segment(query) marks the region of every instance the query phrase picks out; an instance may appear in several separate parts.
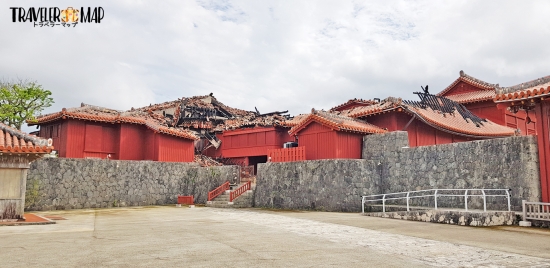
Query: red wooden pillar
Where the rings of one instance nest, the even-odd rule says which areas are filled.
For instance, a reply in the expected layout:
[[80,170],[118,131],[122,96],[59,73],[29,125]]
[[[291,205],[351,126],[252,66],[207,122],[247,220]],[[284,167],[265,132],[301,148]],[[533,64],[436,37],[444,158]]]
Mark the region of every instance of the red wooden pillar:
[[549,190],[550,178],[548,172],[548,166],[550,166],[550,146],[548,138],[550,133],[549,132],[549,128],[548,121],[549,117],[548,110],[548,102],[542,101],[538,106],[536,110],[536,116],[537,120],[536,125],[537,136],[539,156],[540,175],[541,191],[542,202],[550,202],[550,188]]

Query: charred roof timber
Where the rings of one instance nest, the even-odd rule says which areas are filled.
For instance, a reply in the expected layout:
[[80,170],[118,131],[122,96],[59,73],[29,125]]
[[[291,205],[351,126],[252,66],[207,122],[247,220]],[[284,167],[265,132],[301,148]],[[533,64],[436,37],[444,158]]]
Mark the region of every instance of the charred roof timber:
[[447,98],[440,96],[433,95],[428,92],[428,85],[426,88],[422,87],[424,92],[414,92],[414,94],[418,95],[421,101],[403,101],[407,104],[419,108],[424,109],[429,108],[435,111],[438,111],[444,114],[453,114],[457,112],[467,121],[469,120],[474,123],[479,128],[482,124],[488,120],[480,118],[473,114],[464,106]]
[[285,116],[284,114],[288,113],[288,110],[284,110],[286,111],[276,111],[268,113],[262,114],[257,115],[259,116],[265,116],[278,115]]

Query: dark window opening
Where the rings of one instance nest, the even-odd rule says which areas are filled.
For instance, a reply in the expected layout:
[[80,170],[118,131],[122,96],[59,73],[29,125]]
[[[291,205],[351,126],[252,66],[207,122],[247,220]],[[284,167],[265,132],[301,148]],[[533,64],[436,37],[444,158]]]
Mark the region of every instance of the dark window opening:
[[254,167],[254,174],[257,174],[257,164],[262,163],[266,163],[267,161],[267,155],[263,155],[265,156],[253,156],[249,157],[249,165],[253,165]]

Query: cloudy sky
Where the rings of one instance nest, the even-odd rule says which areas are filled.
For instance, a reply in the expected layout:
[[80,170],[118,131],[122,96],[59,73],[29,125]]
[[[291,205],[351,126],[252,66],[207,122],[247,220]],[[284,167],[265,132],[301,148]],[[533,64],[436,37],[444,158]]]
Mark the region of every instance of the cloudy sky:
[[[77,107],[82,102],[121,110],[192,96],[212,93],[226,105],[253,111],[255,106],[262,112],[288,110],[292,114],[307,113],[311,108],[327,109],[353,98],[384,98],[390,96],[416,99],[412,92],[420,90],[420,85],[429,84],[431,92],[437,93],[458,78],[460,70],[488,82],[508,86],[550,75],[550,1],[251,1],[76,1],[16,1],[0,1],[0,77],[4,79],[17,78],[35,80],[53,93],[55,104],[43,113],[59,111],[64,107]],[[69,6],[77,8],[102,6],[105,12],[100,24],[80,24],[73,28],[56,27],[34,27],[31,22],[13,24],[10,7],[58,7],[63,9]]]

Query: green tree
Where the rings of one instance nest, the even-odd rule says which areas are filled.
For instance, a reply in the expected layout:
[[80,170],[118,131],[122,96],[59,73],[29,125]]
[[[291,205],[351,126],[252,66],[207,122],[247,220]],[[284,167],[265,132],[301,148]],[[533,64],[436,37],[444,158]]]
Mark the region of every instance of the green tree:
[[0,121],[4,123],[20,130],[23,123],[27,120],[34,120],[36,115],[41,112],[45,108],[50,107],[54,102],[50,96],[52,93],[48,90],[43,89],[42,86],[34,82],[30,82],[20,80],[16,82],[0,81]]

